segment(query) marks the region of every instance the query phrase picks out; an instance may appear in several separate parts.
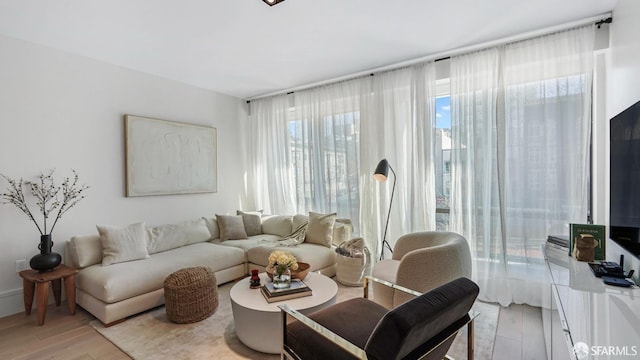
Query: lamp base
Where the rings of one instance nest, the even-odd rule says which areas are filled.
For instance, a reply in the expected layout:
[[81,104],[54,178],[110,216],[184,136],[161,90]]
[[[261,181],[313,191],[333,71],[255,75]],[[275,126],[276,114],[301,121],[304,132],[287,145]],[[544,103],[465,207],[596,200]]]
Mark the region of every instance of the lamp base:
[[390,245],[386,239],[383,239],[382,245],[382,249],[380,257],[380,261],[381,260],[384,258],[384,253],[385,247],[386,247],[392,255],[393,251]]

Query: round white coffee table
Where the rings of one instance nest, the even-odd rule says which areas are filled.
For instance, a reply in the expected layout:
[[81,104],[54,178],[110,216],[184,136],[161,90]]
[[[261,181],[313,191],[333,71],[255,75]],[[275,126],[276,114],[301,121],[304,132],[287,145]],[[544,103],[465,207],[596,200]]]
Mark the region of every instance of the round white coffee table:
[[[285,303],[304,314],[308,314],[329,306],[335,304],[338,287],[333,280],[323,275],[311,272],[307,276],[304,281],[312,290],[313,295],[279,302],[268,303],[263,296],[260,289],[251,289],[249,285],[249,278],[243,279],[233,286],[230,291],[230,296],[236,334],[241,342],[252,349],[265,353],[280,354],[282,339],[282,331],[281,312],[277,305]],[[259,274],[262,284],[270,280],[266,273]]]

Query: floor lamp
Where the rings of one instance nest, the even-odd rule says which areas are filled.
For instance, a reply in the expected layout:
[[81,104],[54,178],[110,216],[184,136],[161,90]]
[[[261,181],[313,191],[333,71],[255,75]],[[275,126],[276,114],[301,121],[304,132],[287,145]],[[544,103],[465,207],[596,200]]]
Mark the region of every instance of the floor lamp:
[[394,178],[391,196],[387,218],[384,233],[382,240],[382,247],[381,251],[380,260],[382,260],[384,256],[384,252],[385,246],[392,254],[393,252],[389,244],[386,239],[387,233],[391,210],[391,207],[395,190],[396,180],[396,174],[395,172],[386,159],[382,159],[378,164],[373,175],[373,177],[376,181],[383,182],[387,181],[389,169],[393,174]]

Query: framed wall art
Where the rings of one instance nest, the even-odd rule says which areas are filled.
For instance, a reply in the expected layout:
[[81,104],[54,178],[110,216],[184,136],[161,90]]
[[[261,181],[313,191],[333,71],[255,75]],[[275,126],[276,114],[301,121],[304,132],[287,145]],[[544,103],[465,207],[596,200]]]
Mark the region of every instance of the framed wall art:
[[217,132],[216,128],[129,115],[125,115],[126,197],[142,196],[217,192]]

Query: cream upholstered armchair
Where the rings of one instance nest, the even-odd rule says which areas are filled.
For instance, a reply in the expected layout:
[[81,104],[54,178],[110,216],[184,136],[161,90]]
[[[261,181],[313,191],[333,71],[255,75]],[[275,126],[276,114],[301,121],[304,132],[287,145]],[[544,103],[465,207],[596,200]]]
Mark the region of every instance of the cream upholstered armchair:
[[[375,264],[372,274],[375,277],[422,293],[426,292],[460,277],[471,278],[472,272],[471,256],[467,240],[459,234],[452,232],[426,231],[407,234],[399,238],[395,244],[392,259],[382,260]],[[385,287],[374,284],[372,288],[375,301],[389,309],[394,308],[412,298],[410,295]]]

